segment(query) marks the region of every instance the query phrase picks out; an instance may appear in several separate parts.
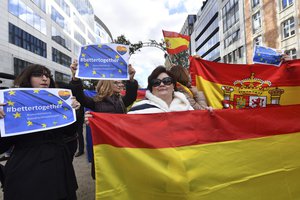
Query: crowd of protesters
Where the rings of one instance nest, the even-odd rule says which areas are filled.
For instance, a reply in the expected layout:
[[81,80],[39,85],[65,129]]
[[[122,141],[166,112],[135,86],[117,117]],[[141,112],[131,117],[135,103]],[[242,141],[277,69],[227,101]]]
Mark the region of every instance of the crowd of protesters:
[[[138,86],[138,82],[134,79],[135,70],[130,64],[128,70],[130,79],[126,81],[112,80],[99,80],[96,89],[96,95],[93,97],[86,96],[83,91],[83,84],[80,79],[75,77],[78,64],[76,60],[70,66],[72,74],[72,79],[69,84],[55,83],[49,69],[40,65],[33,65],[26,67],[14,81],[14,87],[27,88],[66,88],[71,89],[74,96],[72,99],[72,106],[76,111],[77,121],[70,125],[60,128],[21,135],[20,136],[4,137],[0,137],[0,153],[2,154],[10,150],[11,154],[3,170],[0,170],[0,180],[2,177],[3,184],[4,200],[17,200],[22,199],[41,200],[76,200],[77,181],[72,163],[74,156],[81,156],[84,152],[84,145],[82,131],[83,120],[88,126],[88,118],[93,117],[90,111],[83,113],[83,107],[88,108],[95,112],[114,113],[127,113],[127,108],[132,105],[127,114],[156,113],[178,111],[185,111],[197,109],[213,111],[207,102],[203,92],[199,91],[194,87],[192,87],[189,74],[187,70],[180,66],[173,66],[169,71],[163,66],[159,66],[153,70],[148,79],[148,84],[144,99],[140,101],[136,102]],[[4,109],[0,109],[0,120],[5,117]],[[94,167],[92,163],[92,177],[95,179]],[[125,88],[127,93],[122,97],[121,92]],[[6,106],[5,102],[0,102],[0,106]],[[77,148],[77,142],[79,145],[78,151],[75,155]],[[286,56],[284,56],[285,61],[290,59]]]

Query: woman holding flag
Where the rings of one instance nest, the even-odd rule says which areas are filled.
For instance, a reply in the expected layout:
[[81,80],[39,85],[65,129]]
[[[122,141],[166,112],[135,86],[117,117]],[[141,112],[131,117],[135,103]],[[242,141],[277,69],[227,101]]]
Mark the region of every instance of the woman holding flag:
[[174,111],[182,111],[193,110],[190,104],[185,95],[180,92],[177,92],[176,81],[172,73],[163,66],[159,66],[155,68],[148,78],[148,83],[147,90],[145,96],[146,99],[138,102],[134,104],[128,113],[130,114],[149,113],[171,112]]

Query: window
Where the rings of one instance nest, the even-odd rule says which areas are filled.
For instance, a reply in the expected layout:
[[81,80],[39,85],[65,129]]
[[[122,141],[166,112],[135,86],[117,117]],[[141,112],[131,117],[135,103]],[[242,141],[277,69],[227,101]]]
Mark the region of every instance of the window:
[[52,27],[52,40],[54,40],[54,41],[62,46],[68,50],[71,51],[71,40],[68,38],[54,27]]
[[55,0],[55,1],[64,12],[69,16],[70,16],[70,8],[67,3],[63,0]]
[[226,3],[226,4],[222,9],[223,26],[223,30],[224,32],[228,30],[231,27],[237,22],[239,21],[239,8],[238,1],[231,0]]
[[286,50],[285,53],[291,57],[293,59],[297,59],[297,53],[295,47],[294,49]]
[[223,58],[223,62],[226,63],[227,63],[227,58],[226,54]]
[[295,35],[295,26],[294,17],[292,17],[282,23],[283,38],[285,38],[289,37],[293,35]]
[[238,56],[237,51],[238,50],[234,50],[233,53],[233,63],[237,63]]
[[53,7],[51,7],[51,19],[59,25],[60,27],[64,29],[65,27],[65,20],[63,16]]
[[70,57],[56,49],[52,47],[52,60],[57,63],[62,65],[68,67],[71,65],[71,57]]
[[8,8],[9,12],[23,21],[33,27],[37,30],[41,32],[46,35],[46,24],[44,19],[37,14],[28,6],[20,0],[9,0],[8,3]]
[[46,4],[45,0],[30,0],[34,2],[34,4],[35,4],[44,12],[46,12]]
[[262,36],[260,35],[258,36],[255,38],[254,37],[253,46],[255,47],[257,45],[261,46],[262,44]]
[[55,80],[56,82],[60,82],[69,83],[71,77],[69,77],[71,76],[63,73],[61,73],[57,71],[55,71]]
[[259,30],[261,29],[261,20],[260,11],[259,11],[252,16],[252,21],[253,33],[255,33]]
[[23,69],[27,67],[28,65],[32,64],[32,63],[25,61],[21,59],[15,58],[14,56],[14,75],[17,76],[21,73]]
[[234,32],[230,35],[225,38],[224,43],[224,48],[228,47],[229,46],[235,42],[238,41],[239,37],[240,39],[240,31],[238,28],[238,30]]
[[83,45],[87,44],[86,43],[86,40],[81,34],[76,31],[74,31],[74,38]]
[[228,63],[231,63],[232,61],[232,53],[229,53],[228,56]]
[[244,47],[242,46],[238,48],[238,57],[241,58],[243,57],[244,51]]
[[293,4],[293,0],[281,0],[282,5],[282,9],[284,9]]
[[252,8],[254,8],[259,5],[260,1],[261,0],[252,0]]
[[37,38],[23,30],[16,26],[10,23],[9,24],[9,43],[13,44],[27,50],[32,52],[36,54],[46,58],[47,56],[47,47],[46,43]]

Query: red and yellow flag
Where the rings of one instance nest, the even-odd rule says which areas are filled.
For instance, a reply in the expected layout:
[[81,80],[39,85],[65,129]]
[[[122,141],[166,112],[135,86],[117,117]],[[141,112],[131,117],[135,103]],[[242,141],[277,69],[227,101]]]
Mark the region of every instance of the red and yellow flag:
[[163,31],[164,39],[166,44],[167,52],[170,54],[177,54],[183,51],[188,49],[189,47],[190,37],[186,35],[180,34],[175,32],[171,32],[162,30]]
[[295,60],[286,62],[279,67],[269,65],[253,64],[249,65],[243,64],[227,64],[208,61],[191,57],[190,60],[190,70],[194,85],[197,85],[198,89],[203,90],[209,105],[215,108],[251,108],[266,107],[282,105],[287,105],[300,104],[300,98],[298,98],[300,91],[300,60]]
[[272,107],[262,109],[216,110],[212,113],[200,110],[168,113],[131,115],[117,114],[93,113],[94,117],[89,120],[93,135],[94,153],[96,173],[96,200],[133,200],[137,199],[150,200],[245,200],[264,200],[268,199],[277,200],[294,200],[300,198],[300,144],[300,105]]

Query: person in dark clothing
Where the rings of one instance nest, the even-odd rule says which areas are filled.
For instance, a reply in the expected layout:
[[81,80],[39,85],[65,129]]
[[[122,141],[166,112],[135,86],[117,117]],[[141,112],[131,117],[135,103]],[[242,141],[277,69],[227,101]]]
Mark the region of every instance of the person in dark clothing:
[[[69,150],[64,140],[65,134],[72,132],[76,123],[67,126],[55,129],[43,131],[39,131],[32,133],[16,136],[0,138],[0,153],[7,151],[11,146],[15,146],[10,157],[5,166],[4,171],[5,178],[3,187],[4,195],[4,200],[18,200],[22,199],[39,200],[77,200],[76,191],[78,187],[74,170]],[[55,84],[49,69],[40,65],[32,65],[25,68],[19,76],[14,81],[15,86],[27,88],[54,88]],[[78,109],[80,105],[77,101],[73,101],[72,107]],[[0,108],[0,119],[5,117],[4,111]],[[2,102],[0,106],[6,106]]]
[[[82,131],[82,127],[84,122],[84,111],[83,113],[84,108],[82,105],[80,108],[76,110],[76,121],[74,127],[74,128],[72,131],[65,134],[64,140],[68,147],[69,148],[70,156],[73,162],[74,155],[76,157],[77,154],[75,154],[78,147],[78,145],[80,149],[80,145],[77,144],[77,140],[78,141],[80,137],[80,133],[79,131],[81,128],[81,135],[83,139]],[[72,94],[76,93],[75,88],[71,85],[67,83],[61,82],[56,82],[56,87],[61,88],[70,89],[72,92]]]
[[[116,113],[126,113],[127,109],[125,108],[129,106],[137,99],[137,94],[138,84],[136,80],[134,80],[135,71],[133,67],[129,64],[129,70],[130,80],[126,81],[125,85],[126,89],[126,95],[121,97],[120,92],[124,89],[124,85],[122,81],[102,80],[98,81],[96,88],[96,92],[97,92],[96,96],[92,98],[85,95],[84,96],[83,87],[81,80],[75,77],[75,73],[77,69],[77,61],[75,60],[70,67],[72,72],[72,81],[69,83],[76,88],[75,96],[82,106],[90,109],[95,112]],[[93,163],[94,159],[92,157],[92,176],[95,180],[94,164]],[[90,111],[85,112],[85,117],[91,117]]]
[[78,125],[77,128],[77,134],[78,138],[77,136],[78,147],[78,151],[75,155],[75,157],[78,157],[84,154],[84,142],[83,131],[84,115],[84,108],[82,105],[78,111],[77,124]]

